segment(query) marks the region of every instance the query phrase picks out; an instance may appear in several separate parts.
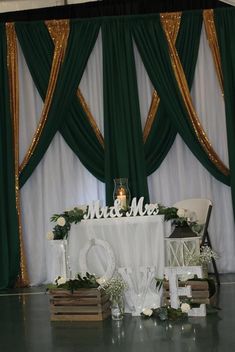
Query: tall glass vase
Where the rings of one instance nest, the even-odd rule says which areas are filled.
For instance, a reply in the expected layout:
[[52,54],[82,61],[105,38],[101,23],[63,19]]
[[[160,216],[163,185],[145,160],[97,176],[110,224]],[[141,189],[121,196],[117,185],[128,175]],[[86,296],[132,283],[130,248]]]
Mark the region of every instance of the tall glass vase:
[[114,180],[114,187],[113,198],[114,202],[117,198],[120,202],[120,205],[121,209],[125,210],[128,209],[128,208],[130,204],[131,196],[128,184],[128,179],[126,178],[117,178],[115,179]]

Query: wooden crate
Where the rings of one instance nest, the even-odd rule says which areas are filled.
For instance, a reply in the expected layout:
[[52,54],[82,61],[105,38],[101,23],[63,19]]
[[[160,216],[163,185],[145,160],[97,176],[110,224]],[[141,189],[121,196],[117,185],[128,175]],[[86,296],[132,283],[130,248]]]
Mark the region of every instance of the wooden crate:
[[[184,287],[188,285],[190,285],[192,289],[192,296],[191,301],[192,303],[203,304],[210,304],[209,291],[208,281],[200,281],[192,280],[194,281],[189,281],[183,282],[179,281],[178,286],[180,287]],[[169,302],[170,297],[169,290],[169,282],[164,282],[163,287],[163,300],[164,304],[168,304]]]
[[110,302],[108,296],[104,292],[94,288],[88,289],[81,289],[75,290],[72,294],[69,290],[59,289],[50,290],[50,303],[51,321],[100,321],[106,319],[111,313],[110,306]]

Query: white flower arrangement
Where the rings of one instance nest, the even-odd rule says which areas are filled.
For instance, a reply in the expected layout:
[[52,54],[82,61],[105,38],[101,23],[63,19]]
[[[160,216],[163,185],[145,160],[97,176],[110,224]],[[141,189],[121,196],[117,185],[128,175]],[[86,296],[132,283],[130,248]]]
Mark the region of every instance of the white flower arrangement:
[[165,221],[169,221],[170,219],[174,225],[183,227],[185,226],[189,226],[192,230],[194,232],[198,234],[201,230],[202,226],[198,224],[198,220],[195,212],[182,208],[171,207],[167,207],[160,205],[159,206],[159,210],[158,214],[160,215],[164,215],[164,219]]
[[99,289],[103,289],[108,295],[112,303],[117,302],[119,302],[128,286],[126,282],[119,276],[115,276],[101,284],[100,285]]
[[200,249],[200,254],[191,253],[187,254],[185,259],[186,263],[186,265],[190,266],[193,265],[200,265],[207,264],[211,263],[213,257],[216,261],[219,257],[218,254],[211,249],[210,247],[206,246],[202,246]]

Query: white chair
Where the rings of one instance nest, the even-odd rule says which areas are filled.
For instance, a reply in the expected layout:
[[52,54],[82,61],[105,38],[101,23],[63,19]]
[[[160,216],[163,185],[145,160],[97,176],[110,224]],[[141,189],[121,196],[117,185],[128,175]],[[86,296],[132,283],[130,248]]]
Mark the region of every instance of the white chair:
[[[208,227],[212,208],[212,204],[211,200],[204,198],[198,198],[192,199],[194,198],[190,199],[186,199],[178,202],[173,205],[174,207],[179,208],[187,209],[195,213],[197,217],[198,224],[202,225],[201,238],[201,246],[206,245],[207,245],[212,249],[211,243],[208,231]],[[212,258],[212,263],[216,279],[218,285],[220,285],[219,274],[217,268],[216,263],[214,258]]]

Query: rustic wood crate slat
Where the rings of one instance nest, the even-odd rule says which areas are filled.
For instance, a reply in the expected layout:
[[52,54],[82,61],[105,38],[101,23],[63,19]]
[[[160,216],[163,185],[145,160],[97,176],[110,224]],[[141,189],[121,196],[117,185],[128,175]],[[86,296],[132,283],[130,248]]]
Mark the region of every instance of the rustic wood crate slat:
[[[72,291],[74,296],[85,297],[99,297],[104,294],[99,290],[95,288],[86,289],[82,288],[80,289]],[[70,296],[71,294],[72,293],[68,290],[60,289],[52,289],[51,291],[50,289],[50,294],[54,295],[55,297],[59,297]]]
[[72,293],[67,290],[57,289],[55,290],[50,290],[50,300],[51,320],[64,321],[98,321],[106,319],[110,314],[110,303],[106,294],[102,291],[95,289],[78,289]]
[[[192,298],[209,298],[209,291],[192,291]],[[166,291],[164,294],[165,297],[168,298],[170,297],[169,291]]]
[[51,320],[54,321],[100,321],[105,319],[109,317],[110,315],[110,311],[106,311],[106,312],[95,314],[97,315],[93,314],[92,316],[89,314],[84,314],[74,315],[65,314],[61,315],[57,314],[51,314]]
[[[59,306],[60,305],[64,306],[62,305],[70,306],[68,305],[77,306],[92,305],[96,306],[97,304],[97,298],[89,298],[91,297],[85,298],[83,297],[78,299],[78,296],[70,298],[69,296],[65,297],[56,297],[55,299],[54,295],[52,299],[51,297],[51,301],[53,301],[53,305]],[[100,304],[103,303],[103,304],[107,302],[109,300],[108,296],[104,295],[106,296],[101,297]]]
[[95,313],[100,313],[106,310],[110,307],[110,303],[108,301],[105,305],[101,305],[91,306],[88,305],[84,306],[54,306],[52,303],[51,308],[51,312],[53,312],[53,314],[58,313],[92,313],[97,314]]

